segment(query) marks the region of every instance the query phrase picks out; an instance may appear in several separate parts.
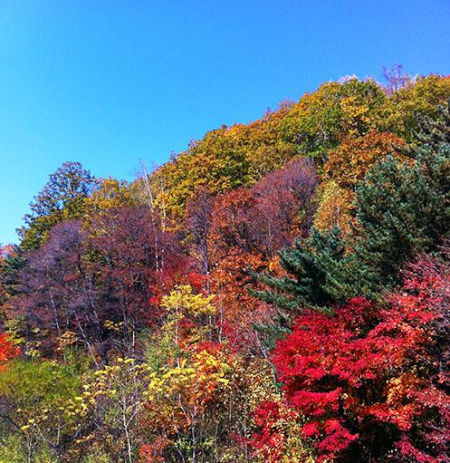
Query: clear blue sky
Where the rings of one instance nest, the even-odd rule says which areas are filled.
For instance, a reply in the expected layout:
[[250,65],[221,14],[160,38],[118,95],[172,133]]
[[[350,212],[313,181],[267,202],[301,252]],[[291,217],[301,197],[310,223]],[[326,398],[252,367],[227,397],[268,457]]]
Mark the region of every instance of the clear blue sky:
[[0,244],[16,240],[15,230],[28,208],[28,203],[47,181],[48,175],[66,160],[79,160],[96,175],[132,179],[142,159],[149,165],[164,162],[171,153],[183,150],[191,139],[198,139],[208,130],[225,123],[245,122],[259,118],[268,106],[274,107],[285,98],[296,99],[305,91],[315,89],[321,82],[351,74],[380,77],[384,65],[402,64],[410,74],[435,72],[450,74],[450,0],[316,0],[158,0],[0,0]]

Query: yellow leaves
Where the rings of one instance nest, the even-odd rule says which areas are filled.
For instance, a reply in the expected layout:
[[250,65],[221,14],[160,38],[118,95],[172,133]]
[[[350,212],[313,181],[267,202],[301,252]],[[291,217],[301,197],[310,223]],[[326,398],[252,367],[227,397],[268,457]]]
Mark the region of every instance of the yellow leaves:
[[172,415],[177,417],[177,425],[183,427],[188,426],[196,416],[200,415],[203,408],[212,401],[221,399],[221,394],[229,388],[232,369],[225,354],[219,351],[209,352],[205,349],[198,351],[184,351],[184,357],[179,359],[176,366],[163,368],[157,373],[151,373],[146,396],[148,403],[148,410],[155,421],[163,420]]
[[[187,285],[181,285],[175,287],[170,294],[163,297],[161,303],[162,307],[167,311],[168,316],[162,329],[163,335],[169,340],[177,345],[186,344],[192,344],[207,338],[213,328],[212,322],[212,318],[216,313],[217,309],[213,303],[214,295],[207,296],[201,293],[195,294],[191,286]],[[187,323],[183,325],[181,321],[186,321]]]
[[75,332],[68,330],[67,330],[57,339],[57,343],[58,345],[57,350],[59,351],[63,351],[64,349],[73,345],[77,342],[77,336]]
[[111,320],[105,320],[103,323],[104,326],[109,330],[117,332],[121,330],[124,325],[124,322],[115,322]]
[[417,122],[418,116],[426,115],[431,117],[436,116],[439,105],[445,104],[446,100],[450,97],[450,78],[432,74],[426,77],[420,77],[391,95],[387,100],[383,122],[385,129],[392,131],[402,136],[409,142],[414,142],[413,130],[417,129]]
[[170,294],[162,298],[162,306],[169,312],[183,312],[190,316],[197,317],[201,315],[212,315],[216,313],[216,308],[212,303],[214,296],[205,296],[202,294],[194,294],[191,286],[187,285],[180,285],[175,288]]
[[318,230],[331,230],[334,226],[338,226],[343,231],[350,231],[350,226],[353,219],[351,215],[352,208],[352,202],[354,199],[354,192],[341,188],[333,180],[321,185],[320,192],[320,202],[315,216],[314,225]]
[[134,204],[134,200],[130,186],[125,181],[121,181],[110,177],[105,179],[101,179],[97,187],[90,196],[85,199],[85,201],[87,216],[115,207],[121,207]]
[[370,112],[370,108],[366,105],[361,103],[355,95],[341,98],[340,105],[343,114],[343,118],[347,127],[347,133],[352,136],[360,134],[361,130],[361,127],[365,127],[369,125],[372,119]]

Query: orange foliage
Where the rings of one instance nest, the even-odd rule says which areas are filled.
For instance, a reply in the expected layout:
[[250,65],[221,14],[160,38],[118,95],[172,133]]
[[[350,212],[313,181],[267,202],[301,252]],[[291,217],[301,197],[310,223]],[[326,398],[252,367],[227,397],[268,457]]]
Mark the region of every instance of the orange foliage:
[[372,166],[389,155],[401,156],[395,147],[403,145],[404,141],[395,135],[388,133],[383,133],[372,131],[366,135],[360,137],[344,139],[338,147],[330,153],[328,160],[324,165],[323,182],[319,188],[319,194],[320,200],[314,223],[315,227],[321,230],[330,230],[333,226],[337,226],[344,231],[350,231],[353,220],[353,202],[355,198],[355,188]]

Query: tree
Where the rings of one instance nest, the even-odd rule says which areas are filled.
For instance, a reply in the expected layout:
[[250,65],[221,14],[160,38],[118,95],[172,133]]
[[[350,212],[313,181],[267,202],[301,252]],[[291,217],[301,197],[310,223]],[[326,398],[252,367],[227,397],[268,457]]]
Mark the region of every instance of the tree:
[[124,358],[118,357],[115,364],[107,366],[88,377],[82,393],[68,401],[66,406],[67,414],[76,418],[72,427],[77,436],[73,450],[74,455],[79,458],[85,455],[98,453],[106,456],[113,461],[125,461],[129,463],[136,461],[139,432],[137,431],[138,421],[146,400],[146,389],[149,383],[149,368],[145,363],[139,364],[132,358]]
[[30,205],[31,212],[24,217],[25,226],[18,230],[21,238],[21,247],[25,250],[37,249],[46,238],[49,231],[55,224],[68,219],[74,219],[79,217],[84,209],[84,201],[89,195],[95,182],[94,177],[77,162],[66,162],[51,175],[49,180],[40,193],[36,196],[34,201]]
[[306,311],[296,319],[292,333],[284,340],[279,341],[273,355],[273,360],[278,372],[278,379],[282,382],[288,408],[302,417],[297,419],[302,434],[316,449],[319,461],[334,461],[339,462],[362,461],[406,461],[437,463],[445,460],[448,450],[448,384],[449,374],[446,360],[448,355],[449,275],[449,264],[422,257],[407,273],[403,290],[389,295],[387,303],[380,307],[372,304],[364,298],[356,298],[335,309],[335,316],[331,317],[312,311]]
[[20,283],[16,285],[16,293],[10,300],[11,311],[10,318],[17,318],[20,323],[20,329],[25,345],[25,352],[32,351],[38,345],[40,351],[45,354],[57,354],[60,342],[68,335],[75,334],[77,343],[83,344],[95,359],[98,352],[103,360],[107,362],[108,333],[103,322],[113,315],[100,304],[101,291],[96,285],[94,276],[86,261],[86,235],[79,222],[68,221],[55,225],[48,234],[48,238],[39,249],[23,254],[24,262],[18,275]]
[[450,229],[450,144],[444,143],[436,151],[431,145],[425,144],[416,151],[414,165],[404,164],[391,157],[376,166],[358,187],[356,193],[356,218],[358,225],[355,252],[358,260],[369,269],[374,287],[393,284],[398,281],[398,271],[402,264],[412,257],[413,252],[435,252]]
[[[173,364],[152,373],[150,377],[144,422],[148,437],[145,453],[150,454],[156,442],[161,438],[165,439],[164,456],[167,462],[183,461],[194,463],[219,462],[233,456],[232,441],[230,434],[237,426],[236,416],[241,409],[237,407],[240,396],[235,384],[238,378],[235,374],[237,369],[236,361],[223,345],[211,341],[193,345],[180,351]],[[241,461],[242,455],[227,461]]]
[[207,284],[209,287],[209,275],[211,267],[209,236],[212,222],[212,214],[214,198],[205,188],[201,188],[198,192],[195,198],[190,199],[187,204],[187,222],[186,227],[194,259],[197,260],[202,275],[205,275],[207,279]]
[[386,87],[386,94],[390,95],[412,83],[412,79],[410,75],[403,73],[403,66],[398,64],[394,64],[391,69],[383,66],[383,75],[387,83]]
[[302,429],[298,424],[301,419],[301,415],[293,409],[286,406],[285,401],[278,396],[277,400],[271,401],[267,400],[259,403],[253,414],[254,421],[257,431],[252,436],[250,443],[256,457],[256,462],[267,463],[315,463],[314,452],[312,446],[306,443],[304,436],[302,434]]
[[138,334],[141,329],[156,327],[158,318],[158,307],[151,302],[158,298],[175,283],[180,280],[189,264],[189,260],[173,234],[168,231],[164,231],[159,227],[160,221],[154,219],[152,212],[145,205],[136,207],[112,208],[96,217],[92,222],[92,228],[96,233],[90,233],[87,242],[87,248],[92,255],[90,270],[95,277],[95,284],[100,293],[99,305],[103,308],[116,332],[117,347],[123,351],[125,355],[134,357],[138,341]]
[[396,134],[405,140],[410,143],[415,143],[415,134],[420,128],[420,120],[424,117],[434,119],[439,115],[439,106],[444,105],[450,96],[450,80],[448,76],[442,76],[434,74],[426,76],[420,76],[414,79],[409,83],[391,94],[386,101],[383,110],[383,116],[381,122],[382,129]]
[[319,188],[319,205],[314,222],[315,226],[322,230],[329,230],[334,226],[338,226],[341,230],[350,231],[352,223],[354,223],[354,208],[355,190],[366,174],[376,163],[389,155],[393,155],[404,161],[404,157],[397,151],[404,143],[400,138],[392,134],[372,131],[363,136],[347,138],[342,141],[336,149],[331,151],[328,159],[323,168],[323,181]]
[[239,249],[246,253],[256,254],[266,259],[270,259],[277,251],[291,243],[295,235],[305,234],[311,222],[314,209],[314,198],[317,182],[314,164],[310,160],[302,159],[295,159],[288,163],[284,168],[269,174],[251,188],[235,190],[218,198],[216,202],[212,213],[211,238],[213,251],[217,259],[228,255],[233,248]]
[[95,215],[104,213],[110,209],[131,206],[136,206],[139,202],[133,194],[133,185],[131,185],[125,181],[120,181],[111,177],[98,180],[92,189],[90,194],[84,201],[83,221],[88,225]]
[[286,248],[279,252],[281,266],[286,272],[286,276],[281,278],[272,276],[268,274],[255,275],[260,282],[271,288],[266,291],[254,291],[255,295],[267,302],[274,304],[281,309],[288,311],[285,316],[290,319],[289,312],[294,313],[303,307],[318,308],[323,307],[334,301],[333,280],[336,272],[332,271],[341,263],[345,261],[345,251],[339,229],[334,228],[330,233],[322,232],[312,229],[311,235],[305,239],[296,241],[292,247]]
[[336,148],[340,141],[347,136],[360,136],[380,126],[382,112],[386,96],[381,87],[373,80],[362,81],[355,77],[347,79],[342,82],[331,82],[323,84],[320,88],[311,94],[307,93],[296,103],[284,119],[280,127],[284,139],[296,144],[298,154],[317,158],[320,166],[326,161],[328,152],[331,148]]

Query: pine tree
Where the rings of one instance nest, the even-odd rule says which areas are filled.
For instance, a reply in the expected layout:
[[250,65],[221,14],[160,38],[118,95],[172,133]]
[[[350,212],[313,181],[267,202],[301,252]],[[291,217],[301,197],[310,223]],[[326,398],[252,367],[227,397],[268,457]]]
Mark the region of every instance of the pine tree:
[[372,280],[373,287],[378,289],[398,283],[399,277],[398,271],[404,262],[410,259],[414,253],[436,252],[450,229],[450,124],[449,109],[448,105],[441,110],[442,117],[436,121],[424,120],[419,138],[423,144],[418,148],[410,150],[414,159],[413,163],[402,163],[391,156],[373,168],[357,188],[356,197],[356,215],[359,226],[355,252],[356,259],[371,273],[366,278]]
[[321,232],[313,228],[310,236],[306,239],[296,241],[294,246],[280,251],[280,262],[282,266],[290,276],[279,278],[264,274],[258,276],[257,280],[270,288],[266,291],[253,291],[254,294],[262,300],[275,305],[281,309],[295,314],[303,308],[314,308],[323,307],[333,300],[333,269],[338,268],[339,263],[344,260],[344,248],[339,229],[335,228],[330,232]]

